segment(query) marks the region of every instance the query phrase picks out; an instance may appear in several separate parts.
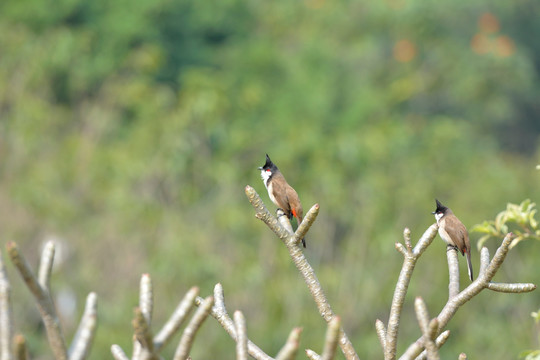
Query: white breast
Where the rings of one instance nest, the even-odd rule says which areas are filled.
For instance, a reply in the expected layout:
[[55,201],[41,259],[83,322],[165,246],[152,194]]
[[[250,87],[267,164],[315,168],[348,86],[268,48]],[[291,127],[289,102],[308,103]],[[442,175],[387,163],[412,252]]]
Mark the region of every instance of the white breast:
[[269,196],[272,202],[277,205],[277,203],[276,199],[273,194],[273,189],[272,182],[270,182],[268,186],[267,184],[267,188]]
[[445,229],[445,218],[441,219],[443,216],[443,214],[436,214],[435,217],[437,218],[437,222],[439,226],[438,230],[439,236],[440,234],[441,239],[451,246],[455,246],[455,245],[447,231]]

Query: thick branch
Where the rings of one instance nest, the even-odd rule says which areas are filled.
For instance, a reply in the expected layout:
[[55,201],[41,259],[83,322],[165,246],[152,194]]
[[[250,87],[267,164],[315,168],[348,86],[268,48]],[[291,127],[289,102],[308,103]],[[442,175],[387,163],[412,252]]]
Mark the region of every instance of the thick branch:
[[[250,186],[246,186],[245,191],[249,200],[256,212],[256,217],[261,220],[284,242],[295,265],[303,277],[311,294],[314,299],[320,313],[327,323],[335,316],[313,269],[305,257],[301,249],[298,245],[299,238],[295,235],[291,235],[279,222],[276,218],[271,215],[254,189]],[[341,328],[339,344],[347,360],[359,359],[350,341],[344,331]],[[314,221],[319,210],[319,206],[315,205],[310,210],[304,219],[301,225],[309,229]],[[303,236],[306,233],[302,232]]]
[[51,298],[48,292],[43,289],[38,282],[26,260],[19,250],[17,246],[14,242],[8,242],[7,249],[11,260],[18,270],[29,289],[37,300],[37,304],[46,329],[50,346],[57,360],[63,360],[67,359],[67,351],[59,320]]

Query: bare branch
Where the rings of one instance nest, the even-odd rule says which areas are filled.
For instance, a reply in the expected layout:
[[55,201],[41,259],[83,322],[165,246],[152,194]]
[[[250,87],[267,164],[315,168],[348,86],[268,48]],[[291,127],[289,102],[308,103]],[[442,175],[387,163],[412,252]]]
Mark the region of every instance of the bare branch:
[[384,323],[379,319],[377,319],[375,324],[377,335],[379,339],[381,346],[383,350],[383,354],[385,352],[386,344],[386,329]]
[[12,346],[13,328],[13,322],[11,306],[11,288],[7,276],[1,253],[0,254],[0,352],[0,360],[12,360],[13,358]]
[[396,358],[397,338],[401,313],[405,298],[414,268],[418,259],[436,236],[438,227],[437,224],[432,224],[422,236],[412,251],[405,251],[401,253],[404,255],[404,261],[402,267],[396,286],[391,307],[386,337],[385,356],[385,360],[392,360]]
[[338,342],[339,332],[340,332],[341,320],[339,316],[335,316],[328,324],[325,340],[325,344],[321,356],[321,360],[330,360],[334,359]]
[[19,334],[18,334],[14,337],[15,355],[16,360],[26,360],[28,357],[28,352],[26,344],[26,341],[23,335]]
[[38,272],[38,279],[39,283],[44,290],[48,292],[50,291],[50,281],[55,252],[55,245],[53,241],[47,241],[43,249],[42,253],[39,267]]
[[211,295],[204,300],[202,304],[197,310],[189,323],[185,329],[183,333],[179,344],[177,348],[173,360],[185,360],[188,356],[196,334],[199,329],[209,314],[211,310],[214,303],[214,299]]
[[458,358],[458,360],[467,360],[468,357],[467,356],[465,353],[461,353]]
[[[314,299],[320,313],[327,323],[335,316],[313,269],[305,257],[301,249],[298,245],[296,235],[292,235],[281,225],[277,219],[270,214],[257,193],[249,184],[245,189],[246,194],[249,200],[256,212],[256,217],[260,219],[284,242],[295,265],[303,277],[311,294]],[[352,344],[342,328],[340,331],[340,339],[339,344],[347,360],[355,360],[359,359]],[[319,210],[319,206],[317,204],[309,210],[312,215],[306,217],[301,223],[309,229]]]
[[119,345],[113,344],[111,347],[111,352],[115,360],[129,360],[128,356],[125,353]]
[[154,347],[156,354],[165,346],[180,327],[195,304],[195,299],[199,292],[199,287],[192,287],[181,301],[167,322],[154,338]]
[[[234,323],[227,312],[224,301],[224,294],[222,286],[219,282],[214,288],[214,305],[211,310],[210,315],[216,319],[231,337],[235,342],[237,337]],[[248,341],[248,351],[251,356],[258,360],[272,360],[274,359],[262,351],[259,347],[249,340]],[[196,297],[195,304],[200,307],[205,300],[200,297]]]
[[280,350],[276,356],[276,360],[293,360],[296,356],[299,345],[299,341],[301,332],[302,332],[302,328],[296,326],[291,332],[284,347]]
[[246,321],[244,316],[241,311],[235,311],[234,316],[234,320],[236,331],[237,336],[236,347],[237,360],[247,360],[248,356],[247,343],[247,338]]
[[92,292],[87,297],[85,309],[78,328],[69,350],[69,360],[81,360],[87,358],[93,342],[97,325],[97,297],[96,293]]
[[12,262],[18,270],[29,289],[37,300],[37,304],[46,329],[50,346],[57,360],[63,360],[67,359],[67,352],[64,338],[58,317],[50,296],[48,292],[43,289],[38,282],[26,260],[19,250],[17,246],[14,242],[8,242],[7,247],[8,253]]
[[449,295],[448,299],[450,300],[458,294],[460,289],[459,271],[458,254],[457,250],[455,247],[448,245],[446,250],[449,272]]

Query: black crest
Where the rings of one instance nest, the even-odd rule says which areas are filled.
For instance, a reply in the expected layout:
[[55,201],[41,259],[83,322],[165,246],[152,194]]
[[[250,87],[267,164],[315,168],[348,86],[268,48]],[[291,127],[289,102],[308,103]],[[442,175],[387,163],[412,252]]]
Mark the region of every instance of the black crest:
[[448,208],[442,204],[439,200],[435,199],[436,203],[436,210],[431,214],[444,213],[445,213]]
[[267,153],[266,155],[266,160],[265,164],[261,167],[259,167],[259,170],[266,170],[268,169],[273,170],[277,169],[276,165],[273,163]]

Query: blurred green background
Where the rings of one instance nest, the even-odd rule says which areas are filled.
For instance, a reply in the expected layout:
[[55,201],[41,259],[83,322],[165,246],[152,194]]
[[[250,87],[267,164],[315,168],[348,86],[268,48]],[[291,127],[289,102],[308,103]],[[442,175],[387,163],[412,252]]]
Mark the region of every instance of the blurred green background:
[[[53,291],[64,296],[62,310],[68,341],[74,332],[88,291],[96,291],[99,298],[99,328],[91,359],[110,358],[110,344],[117,343],[131,354],[131,320],[141,274],[149,272],[154,282],[156,332],[191,285],[199,285],[203,296],[211,294],[215,282],[222,282],[230,312],[240,308],[247,318],[249,338],[273,356],[296,325],[304,328],[300,347],[320,351],[326,327],[285,248],[254,214],[243,190],[250,183],[274,212],[258,171],[267,152],[298,192],[306,210],[318,202],[322,210],[308,237],[306,256],[316,270],[335,312],[343,316],[345,329],[362,359],[383,358],[373,326],[377,317],[387,322],[392,295],[403,259],[393,245],[402,239],[403,227],[410,227],[415,241],[433,221],[434,197],[453,209],[467,227],[493,217],[509,203],[540,199],[539,181],[540,89],[540,3],[534,0],[470,0],[298,1],[98,0],[0,1],[0,234],[4,242],[15,239],[35,266],[43,240],[57,239],[64,259],[53,278]],[[540,293],[509,295],[484,291],[459,311],[449,326],[452,335],[440,353],[443,358],[455,358],[463,351],[473,359],[516,358],[521,350],[539,347],[531,313],[540,307]],[[413,309],[414,296],[423,296],[433,317],[447,301],[447,271],[445,245],[438,237],[418,264],[405,306],[399,344],[400,352],[420,335]],[[35,357],[51,358],[32,298],[10,263],[8,270],[14,291],[17,330],[23,332]],[[525,240],[512,250],[495,280],[540,283],[539,243]],[[194,359],[234,359],[234,343],[212,318],[204,326],[192,351]],[[478,270],[477,234],[472,234],[474,271]],[[468,285],[464,261],[461,257],[462,285]],[[173,355],[176,344],[167,346],[165,357]],[[498,242],[487,242],[493,253]]]

